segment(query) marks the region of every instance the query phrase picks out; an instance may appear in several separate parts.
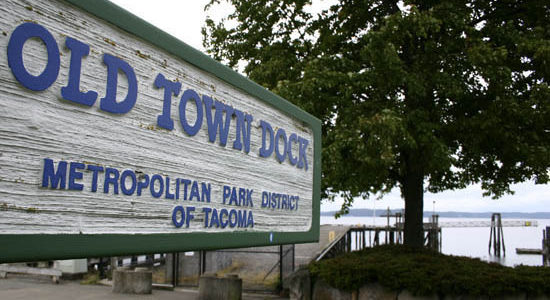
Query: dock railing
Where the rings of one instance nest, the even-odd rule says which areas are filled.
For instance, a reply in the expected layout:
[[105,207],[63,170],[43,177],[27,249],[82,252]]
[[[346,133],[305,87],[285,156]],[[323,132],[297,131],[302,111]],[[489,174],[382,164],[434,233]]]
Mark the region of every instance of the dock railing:
[[[323,259],[335,257],[345,253],[362,250],[366,248],[372,247],[384,244],[403,244],[403,223],[397,223],[393,226],[352,226],[344,233],[339,236],[322,251],[314,261],[319,261]],[[437,224],[437,216],[432,222],[424,224],[424,228],[425,246],[441,252],[441,228]]]

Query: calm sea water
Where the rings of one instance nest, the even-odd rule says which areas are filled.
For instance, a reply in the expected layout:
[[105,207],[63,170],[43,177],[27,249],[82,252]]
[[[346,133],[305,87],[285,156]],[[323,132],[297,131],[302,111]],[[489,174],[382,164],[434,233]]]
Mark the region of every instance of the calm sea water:
[[[542,243],[543,229],[550,225],[550,220],[546,219],[536,219],[538,227],[503,227],[506,256],[499,258],[489,255],[488,250],[490,231],[490,227],[443,228],[442,229],[442,252],[446,254],[464,256],[474,257],[489,261],[496,261],[508,266],[513,266],[522,264],[527,265],[538,266],[542,265],[542,255],[520,255],[516,254],[516,248],[533,248],[542,249]],[[387,219],[383,217],[342,217],[338,219],[331,217],[321,216],[321,224],[369,225],[374,225],[383,226],[387,224]],[[438,222],[469,222],[490,221],[489,219],[471,218],[440,218]],[[390,220],[390,225],[393,225],[394,220]],[[430,222],[426,218],[423,222]],[[502,219],[505,220],[514,220],[512,219]]]

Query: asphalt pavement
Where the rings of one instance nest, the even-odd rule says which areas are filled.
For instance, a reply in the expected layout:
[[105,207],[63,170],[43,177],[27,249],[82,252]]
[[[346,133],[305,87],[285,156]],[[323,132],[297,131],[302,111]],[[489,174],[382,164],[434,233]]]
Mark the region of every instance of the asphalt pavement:
[[[113,287],[104,285],[83,285],[77,280],[61,280],[59,284],[53,283],[50,277],[44,276],[39,276],[17,275],[8,274],[8,278],[0,279],[0,299],[5,300],[33,300],[37,299],[46,300],[103,300],[107,299],[122,300],[130,299],[157,300],[166,300],[170,299],[187,300],[193,300],[198,299],[198,290],[193,289],[177,288],[172,291],[154,289],[151,295],[116,294],[111,291]],[[259,294],[243,293],[243,300],[282,299],[288,298],[281,298],[275,295],[267,294]]]

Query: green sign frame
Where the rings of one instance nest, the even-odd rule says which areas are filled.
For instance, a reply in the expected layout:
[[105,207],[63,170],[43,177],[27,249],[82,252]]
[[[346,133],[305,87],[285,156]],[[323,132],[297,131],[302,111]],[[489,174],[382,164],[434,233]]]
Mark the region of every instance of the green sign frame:
[[321,173],[321,121],[287,101],[193,48],[119,7],[107,1],[66,0],[69,4],[106,21],[135,36],[162,49],[175,56],[264,101],[288,115],[302,121],[312,129],[314,138],[313,145],[313,191],[312,224],[308,232],[246,232],[212,233],[148,234],[0,234],[0,263],[93,257],[117,256],[156,253],[164,253],[273,245],[314,242],[319,241]]

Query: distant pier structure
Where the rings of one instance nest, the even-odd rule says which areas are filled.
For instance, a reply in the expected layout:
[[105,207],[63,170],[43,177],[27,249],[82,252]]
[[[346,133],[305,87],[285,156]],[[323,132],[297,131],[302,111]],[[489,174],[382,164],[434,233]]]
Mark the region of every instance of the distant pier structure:
[[[362,225],[350,226],[345,233],[343,233],[333,240],[322,252],[316,259],[317,260],[336,256],[343,253],[355,251],[384,244],[403,244],[404,214],[399,212],[393,213],[388,208],[387,212],[381,216],[386,217],[387,221],[385,226],[368,225]],[[505,255],[505,248],[503,227],[535,227],[538,225],[537,221],[531,220],[503,220],[500,213],[493,213],[490,221],[486,220],[475,221],[469,220],[465,221],[445,222],[439,222],[439,215],[433,213],[428,222],[424,224],[424,243],[425,247],[441,252],[442,248],[442,228],[460,228],[483,227],[490,227],[489,253],[496,256],[500,256]],[[550,266],[550,227],[548,227],[545,234],[546,253],[546,257]],[[390,225],[392,219],[395,219],[394,225]]]
[[[345,233],[336,238],[319,254],[315,260],[318,261],[322,259],[334,257],[344,253],[361,250],[365,248],[372,247],[384,244],[403,244],[403,239],[404,217],[402,213],[391,214],[391,211],[388,209],[387,213],[381,216],[387,218],[387,222],[386,226],[370,226],[362,225],[350,226]],[[440,252],[441,250],[441,228],[438,224],[438,215],[431,216],[430,223],[424,223],[424,228],[425,246]],[[395,219],[394,225],[390,225],[391,218]]]

